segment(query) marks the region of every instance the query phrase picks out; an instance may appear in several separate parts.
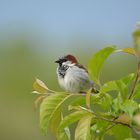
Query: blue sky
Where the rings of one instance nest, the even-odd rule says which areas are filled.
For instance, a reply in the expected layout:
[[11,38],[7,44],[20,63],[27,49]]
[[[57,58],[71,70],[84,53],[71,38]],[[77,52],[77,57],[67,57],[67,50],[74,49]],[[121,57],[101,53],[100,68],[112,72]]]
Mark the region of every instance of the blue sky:
[[135,23],[140,20],[140,0],[81,0],[21,0],[0,0],[0,29],[3,30],[10,29],[14,32],[16,29],[24,27],[31,27],[31,30],[36,30],[40,32],[41,36],[45,38],[48,33],[51,33],[51,35],[59,40],[64,40],[70,38],[74,36],[84,36],[88,38],[99,38],[107,42],[114,43],[122,37],[125,41],[130,40],[132,31],[133,31]]

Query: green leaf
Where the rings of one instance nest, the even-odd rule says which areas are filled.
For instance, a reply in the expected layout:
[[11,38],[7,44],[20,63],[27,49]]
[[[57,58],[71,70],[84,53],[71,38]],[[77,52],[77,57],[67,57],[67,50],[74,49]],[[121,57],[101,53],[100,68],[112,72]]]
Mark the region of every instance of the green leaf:
[[140,84],[137,84],[134,92],[134,99],[140,99]]
[[[66,127],[60,132],[62,133],[58,135],[59,127],[57,129],[57,135],[56,133],[58,140],[70,140],[71,139],[70,136],[70,131],[68,127]],[[63,115],[61,120],[62,122],[63,119]],[[60,127],[60,122],[59,125]]]
[[122,104],[121,109],[122,110],[128,115],[131,117],[132,117],[135,111],[135,110],[139,108],[138,104],[134,101],[132,100],[124,100],[126,101]]
[[100,92],[103,93],[110,92],[108,91],[118,90],[118,86],[117,86],[115,81],[110,81],[106,83],[101,87]]
[[70,132],[68,127],[67,127],[62,131],[60,132],[62,133],[57,136],[58,138],[56,139],[61,140],[70,140]]
[[121,94],[122,99],[125,100],[127,98],[128,94],[129,85],[131,84],[135,77],[135,74],[133,73],[130,74],[124,77],[119,80],[116,81],[116,86],[117,84],[118,89]]
[[138,27],[140,27],[139,23],[137,24],[137,28],[133,33],[133,38],[134,44],[134,48],[138,56],[140,57],[140,40],[139,42],[140,38],[140,28]]
[[123,139],[127,138],[131,137],[131,132],[130,128],[129,128],[125,126],[119,125],[117,125],[113,127],[110,131],[112,131],[113,134],[112,134],[116,139],[117,140],[125,140]]
[[77,111],[70,114],[65,117],[60,124],[59,131],[60,134],[61,132],[61,130],[62,132],[64,128],[77,121],[80,120],[83,116],[92,115],[92,114],[86,111],[80,110],[81,111]]
[[43,94],[49,92],[49,90],[47,86],[40,80],[36,78],[34,83],[33,84],[33,88],[35,91],[33,93],[36,91],[38,93]]
[[55,136],[57,134],[57,130],[59,125],[61,121],[62,116],[61,111],[62,111],[60,107],[54,112],[54,114],[50,122],[50,126],[51,130]]
[[133,73],[131,73],[121,79],[122,82],[123,80],[123,83],[127,85],[131,84],[131,83],[134,79],[135,78],[135,74]]
[[115,115],[113,116],[118,117],[121,111],[120,107],[121,108],[122,101],[120,93],[119,93],[117,97],[117,98],[114,99],[111,106],[111,111],[112,115]]
[[86,94],[86,102],[87,108],[90,108],[91,98],[92,91],[91,93],[92,89],[92,88],[88,90]]
[[101,98],[100,99],[97,103],[98,104],[103,108],[101,109],[104,109],[106,111],[110,111],[110,107],[112,103],[112,98],[109,94],[105,93],[106,94],[102,93],[99,93],[104,95],[100,95],[103,97]]
[[58,140],[63,140],[61,139],[66,140],[70,140],[70,133],[69,128],[64,129],[62,133],[61,132],[61,137],[60,135],[58,136],[57,134],[60,123],[62,121],[63,117],[61,108],[58,108],[55,112],[53,116],[53,117],[50,122],[50,126],[51,130]]
[[45,98],[47,97],[45,96],[41,96],[37,97],[37,98],[34,102],[34,109],[36,110],[40,105],[44,99]]
[[[75,99],[73,99],[73,101],[70,103],[71,106],[82,106],[82,105],[86,105],[87,99],[85,100],[85,96],[82,95],[81,96],[76,96],[76,98]],[[98,94],[95,95],[93,96],[90,96],[90,103],[92,105],[98,103],[102,97],[102,96],[105,96],[98,93]],[[89,99],[89,98],[88,99]],[[89,101],[89,100],[88,100]]]
[[72,106],[76,106],[85,105],[86,103],[85,97],[83,96],[79,96],[81,97],[78,97],[72,100],[73,101],[69,104]]
[[123,100],[126,99],[127,95],[128,97],[128,88],[126,84],[121,80],[117,80],[119,81],[116,81],[116,84],[118,88],[118,90],[121,94],[121,96]]
[[46,133],[48,127],[51,120],[54,116],[55,113],[64,102],[65,101],[72,96],[73,96],[72,94],[70,95],[62,93],[64,94],[56,94],[58,93],[51,95],[44,99],[40,107],[40,126],[43,133]]
[[116,50],[116,52],[122,52],[130,54],[134,56],[138,57],[138,56],[134,48],[122,48],[124,49]]
[[91,121],[92,117],[90,114],[89,116],[85,116],[79,121],[75,131],[75,140],[90,140],[91,139],[90,128]]
[[91,132],[91,139],[94,140],[96,136],[97,126],[98,125],[94,123],[93,125],[91,121],[90,134]]
[[98,119],[97,118],[94,130],[94,133],[93,133],[97,139],[102,140],[103,140],[103,138],[105,134],[107,131],[108,127],[110,127],[110,123],[109,122]]
[[115,90],[120,92],[123,100],[124,99],[128,96],[128,90],[129,86],[132,82],[134,80],[135,74],[133,73],[130,74],[124,77],[119,80],[114,81],[110,81],[106,83],[101,87],[100,92],[104,93]]
[[138,139],[132,138],[127,138],[124,140],[136,140]]
[[102,66],[104,62],[110,54],[114,52],[115,50],[115,46],[111,46],[107,47],[101,50],[94,54],[94,55],[89,62],[88,66],[88,70],[91,77],[96,84],[100,84],[99,78],[100,74],[100,71]]

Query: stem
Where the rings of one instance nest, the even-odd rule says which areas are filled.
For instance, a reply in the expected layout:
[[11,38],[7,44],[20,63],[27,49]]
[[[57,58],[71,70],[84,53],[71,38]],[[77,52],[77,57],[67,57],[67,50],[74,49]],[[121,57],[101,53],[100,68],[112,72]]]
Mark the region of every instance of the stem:
[[83,107],[79,107],[79,108],[92,114],[96,117],[93,118],[102,120],[115,124],[119,124],[124,125],[130,128],[132,127],[128,124],[122,122],[116,121],[115,122],[116,119],[111,120],[103,117],[94,112]]
[[[80,106],[79,109],[86,111],[93,115],[95,119],[98,119],[112,123],[112,125],[107,128],[106,131],[110,130],[110,129],[116,125],[122,125],[127,127],[133,130],[133,126],[132,128],[131,124],[123,123],[125,122],[116,121],[116,118],[110,119],[105,118],[92,111]],[[105,133],[106,133],[106,132],[105,131]]]
[[120,124],[128,127],[130,128],[132,127],[128,124],[122,122],[118,122],[113,119],[113,120],[108,119],[100,116],[97,114],[93,112],[91,113],[96,117],[94,118],[102,120],[115,124],[113,125],[118,124]]
[[132,90],[128,98],[129,99],[131,99],[134,94],[135,89],[140,75],[140,60],[138,63],[137,73],[136,71],[136,77],[133,85]]

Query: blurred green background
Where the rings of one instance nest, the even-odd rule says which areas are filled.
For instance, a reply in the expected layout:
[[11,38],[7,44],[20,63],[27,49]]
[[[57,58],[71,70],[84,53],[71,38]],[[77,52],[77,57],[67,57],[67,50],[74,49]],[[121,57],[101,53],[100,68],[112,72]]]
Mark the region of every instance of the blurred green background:
[[[35,95],[31,94],[32,89],[32,85],[36,77],[45,82],[49,88],[56,90],[61,90],[58,85],[56,75],[56,65],[54,61],[61,56],[65,54],[72,54],[76,56],[80,62],[86,66],[91,56],[98,50],[108,45],[113,44],[117,45],[118,48],[129,47],[133,46],[133,42],[131,36],[135,23],[140,19],[139,8],[140,2],[136,0],[130,1],[112,1],[108,0],[104,2],[98,1],[58,1],[18,1],[0,1],[0,69],[0,140],[46,140],[44,139],[52,140],[54,139],[50,132],[46,137],[42,135],[39,129],[39,111],[34,112],[33,103],[36,97]],[[102,70],[101,79],[102,83],[109,80],[117,79],[128,74],[128,73],[135,72],[136,65],[136,61],[131,55],[118,53],[113,55],[106,61]]]

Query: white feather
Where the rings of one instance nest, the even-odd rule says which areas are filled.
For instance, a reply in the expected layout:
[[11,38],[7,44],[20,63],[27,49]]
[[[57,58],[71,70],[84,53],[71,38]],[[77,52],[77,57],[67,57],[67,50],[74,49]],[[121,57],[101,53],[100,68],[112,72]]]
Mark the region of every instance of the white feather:
[[63,65],[68,65],[69,67],[66,71],[66,73],[64,77],[64,78],[59,75],[58,72],[58,68],[57,71],[58,79],[60,86],[64,89],[69,92],[80,92],[88,90],[89,88],[93,86],[93,82],[89,79],[88,73],[83,69],[76,66],[75,64],[71,63],[69,62],[71,61],[66,61],[68,62],[63,63]]

